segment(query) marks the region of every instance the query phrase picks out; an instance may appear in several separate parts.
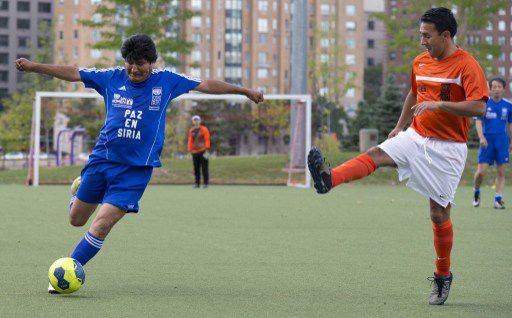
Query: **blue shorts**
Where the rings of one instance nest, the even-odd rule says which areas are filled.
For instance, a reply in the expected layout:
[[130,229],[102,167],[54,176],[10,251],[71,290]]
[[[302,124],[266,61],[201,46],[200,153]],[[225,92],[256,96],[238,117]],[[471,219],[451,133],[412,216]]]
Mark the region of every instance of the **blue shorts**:
[[487,163],[492,166],[496,161],[496,165],[509,164],[509,140],[507,135],[503,134],[504,135],[493,135],[485,136],[488,144],[486,148],[483,148],[480,146],[478,157],[478,163]]
[[132,166],[111,162],[96,162],[94,163],[87,163],[81,173],[81,182],[77,192],[77,198],[82,201],[88,203],[109,203],[127,212],[139,212],[138,202],[141,198],[151,178],[153,167],[147,166]]

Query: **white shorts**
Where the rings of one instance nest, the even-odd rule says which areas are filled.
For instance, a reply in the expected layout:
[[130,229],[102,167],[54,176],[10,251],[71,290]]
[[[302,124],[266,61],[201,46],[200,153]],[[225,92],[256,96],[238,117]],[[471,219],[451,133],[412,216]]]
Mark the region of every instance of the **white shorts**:
[[454,203],[455,193],[463,172],[467,155],[467,148],[466,143],[427,138],[420,135],[413,128],[409,128],[405,131],[400,133],[393,138],[387,140],[378,146],[391,157],[397,166],[400,181],[408,179],[407,185],[424,196],[433,200],[444,207]]

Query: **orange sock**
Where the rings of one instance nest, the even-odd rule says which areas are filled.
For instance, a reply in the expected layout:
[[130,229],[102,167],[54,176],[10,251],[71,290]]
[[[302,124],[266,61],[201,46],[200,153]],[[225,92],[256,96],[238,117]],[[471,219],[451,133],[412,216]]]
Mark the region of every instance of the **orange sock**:
[[452,247],[453,241],[453,227],[450,218],[446,221],[441,223],[436,223],[432,222],[432,227],[434,235],[434,244],[437,256],[436,263],[436,274],[446,276],[450,276],[450,255]]
[[340,184],[363,178],[369,175],[375,171],[376,167],[375,163],[371,157],[365,154],[362,154],[357,157],[350,160],[335,168],[331,172],[331,178],[333,187],[334,187]]

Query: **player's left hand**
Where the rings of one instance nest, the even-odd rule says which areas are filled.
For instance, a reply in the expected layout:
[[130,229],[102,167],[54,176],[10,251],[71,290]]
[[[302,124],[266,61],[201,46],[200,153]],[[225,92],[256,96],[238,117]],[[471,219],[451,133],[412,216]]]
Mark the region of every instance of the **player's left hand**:
[[260,91],[252,90],[248,90],[246,94],[247,98],[248,98],[257,104],[264,101],[264,97],[262,92]]
[[424,101],[426,102],[422,102],[415,105],[411,108],[414,112],[414,116],[419,116],[428,110],[439,110],[442,104],[442,102],[430,101]]

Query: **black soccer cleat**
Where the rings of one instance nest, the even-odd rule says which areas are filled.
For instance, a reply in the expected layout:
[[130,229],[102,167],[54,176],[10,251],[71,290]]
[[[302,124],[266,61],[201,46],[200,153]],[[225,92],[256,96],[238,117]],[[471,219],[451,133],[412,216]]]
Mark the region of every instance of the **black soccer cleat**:
[[473,206],[475,207],[479,207],[480,203],[480,194],[479,192],[475,192],[474,195]]
[[310,172],[314,182],[314,186],[318,194],[324,194],[330,191],[332,187],[331,174],[330,168],[326,162],[321,152],[318,148],[314,147],[309,151],[308,158],[308,168]]
[[432,290],[429,297],[429,305],[443,305],[448,297],[452,282],[453,278],[453,275],[450,271],[450,276],[446,277],[439,275],[435,273],[433,277],[428,277],[427,279],[432,282]]

